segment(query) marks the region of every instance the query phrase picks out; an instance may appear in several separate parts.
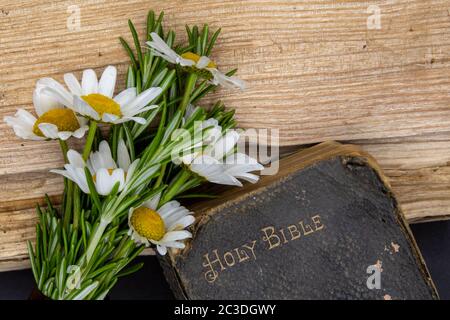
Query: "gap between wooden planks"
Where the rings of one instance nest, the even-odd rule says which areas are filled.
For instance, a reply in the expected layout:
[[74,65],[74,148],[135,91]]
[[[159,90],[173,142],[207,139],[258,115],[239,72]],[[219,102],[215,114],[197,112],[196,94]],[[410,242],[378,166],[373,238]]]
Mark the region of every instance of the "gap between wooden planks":
[[[123,88],[123,77],[127,59],[117,40],[118,35],[130,39],[126,18],[132,18],[142,35],[147,9],[166,10],[166,25],[176,28],[181,41],[184,24],[208,22],[212,29],[222,26],[223,32],[213,56],[223,69],[239,68],[239,76],[248,82],[250,88],[243,93],[220,90],[203,103],[207,105],[215,99],[223,99],[229,107],[236,108],[239,125],[245,128],[279,128],[282,146],[306,144],[332,139],[360,143],[378,159],[390,179],[410,222],[450,217],[450,56],[450,7],[447,0],[405,0],[376,2],[382,13],[380,30],[367,30],[367,1],[145,1],[112,1],[98,0],[76,1],[3,1],[0,5],[0,118],[13,113],[18,106],[32,110],[31,100],[34,83],[39,77],[50,76],[61,80],[64,73],[94,68],[99,72],[108,64],[117,65],[120,71],[119,88]],[[48,173],[49,169],[62,165],[57,143],[19,141],[5,124],[0,122],[0,268],[13,268],[26,264],[25,240],[33,238],[35,217],[32,208],[46,191],[56,199],[62,187],[61,179]],[[67,29],[68,8],[74,4],[80,9],[81,30]]]

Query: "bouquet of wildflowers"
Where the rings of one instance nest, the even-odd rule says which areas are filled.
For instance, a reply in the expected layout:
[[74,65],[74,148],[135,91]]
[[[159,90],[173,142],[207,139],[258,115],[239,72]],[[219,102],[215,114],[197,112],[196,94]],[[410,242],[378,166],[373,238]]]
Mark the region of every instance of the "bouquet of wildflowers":
[[[53,205],[48,198],[46,208],[37,206],[36,243],[28,247],[33,274],[40,292],[50,299],[104,299],[119,278],[137,270],[143,265],[131,262],[147,246],[155,247],[158,254],[165,255],[168,250],[184,249],[186,239],[190,238],[189,226],[195,222],[195,214],[182,206],[178,200],[190,197],[208,197],[212,195],[195,193],[195,189],[205,183],[241,186],[243,180],[255,183],[259,178],[254,172],[263,168],[256,160],[236,150],[240,134],[235,129],[234,110],[227,111],[221,101],[206,109],[198,106],[199,100],[218,86],[243,89],[244,83],[233,76],[236,70],[223,74],[209,57],[220,31],[210,34],[208,26],[186,28],[188,43],[175,45],[175,33],[162,27],[163,13],[158,17],[150,10],[147,19],[146,42],[142,46],[131,20],[129,24],[134,42],[134,49],[121,38],[121,42],[130,57],[125,90],[115,93],[117,71],[114,66],[106,66],[99,80],[94,70],[85,70],[80,81],[71,73],[63,75],[65,86],[52,78],[43,78],[38,81],[33,95],[34,114],[20,108],[14,116],[4,117],[19,138],[45,141],[58,140],[65,160],[64,168],[50,171],[64,177],[64,190],[61,205]],[[81,153],[68,148],[67,139],[86,139]]]

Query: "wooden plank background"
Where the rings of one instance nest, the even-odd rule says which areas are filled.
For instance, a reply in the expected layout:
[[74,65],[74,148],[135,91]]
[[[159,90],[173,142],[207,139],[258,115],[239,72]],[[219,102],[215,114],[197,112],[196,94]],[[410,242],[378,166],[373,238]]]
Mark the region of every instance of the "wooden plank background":
[[[248,82],[249,88],[243,93],[220,90],[204,103],[220,98],[229,106],[237,109],[237,119],[243,128],[280,128],[281,144],[287,146],[314,143],[331,139],[359,144],[375,156],[390,178],[410,222],[447,218],[450,214],[450,6],[448,0],[332,1],[328,0],[302,1],[249,0],[129,1],[86,0],[82,1],[2,0],[0,4],[0,118],[13,114],[19,106],[32,110],[32,90],[37,79],[48,76],[61,80],[64,73],[73,72],[79,75],[82,69],[93,68],[100,72],[108,63],[119,67],[119,89],[123,88],[124,73],[128,61],[117,39],[118,35],[130,39],[126,19],[131,18],[143,36],[145,17],[148,9],[166,12],[165,24],[179,31],[178,40],[184,39],[184,25],[208,22],[213,29],[222,27],[223,31],[213,56],[222,69],[239,68],[239,76]],[[62,187],[62,178],[48,173],[49,169],[61,166],[62,160],[57,142],[20,141],[4,123],[0,121],[0,271],[27,266],[25,241],[34,237],[34,204],[41,201],[45,192],[57,199]],[[375,8],[370,5],[377,5],[381,15],[381,28],[373,30],[367,27],[367,20]],[[79,8],[81,28],[73,30],[70,19]]]

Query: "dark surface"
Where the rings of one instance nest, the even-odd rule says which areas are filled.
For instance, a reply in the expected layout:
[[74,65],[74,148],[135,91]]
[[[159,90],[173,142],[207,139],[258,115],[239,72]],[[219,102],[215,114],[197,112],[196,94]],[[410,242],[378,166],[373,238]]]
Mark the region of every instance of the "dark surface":
[[[190,245],[192,249],[176,260],[175,267],[185,294],[190,299],[382,299],[387,295],[395,299],[431,299],[436,296],[423,264],[399,214],[396,201],[371,167],[359,158],[335,157],[316,163],[258,190],[250,196],[238,198],[210,211],[210,218],[201,223]],[[366,283],[373,270],[368,274],[367,269],[378,261],[382,266],[380,291],[369,289]]]
[[[441,222],[437,222],[411,225],[411,227],[438,290],[441,299],[450,299],[450,221],[445,221]],[[152,256],[138,257],[138,261],[145,261],[145,266],[137,273],[121,279],[111,293],[111,299],[173,299],[172,295],[165,280],[161,269],[158,264],[156,257]],[[30,270],[23,270],[0,273],[0,299],[27,299],[34,284],[33,276]]]
[[[136,258],[136,262],[145,261],[144,267],[134,274],[128,276],[119,281],[110,294],[110,299],[115,300],[155,299],[173,299],[173,296],[168,286],[158,262],[156,256],[146,256]],[[0,299],[12,299],[17,300],[27,299],[31,293],[34,286],[34,280],[31,270],[20,270],[0,273]]]
[[436,286],[441,299],[450,300],[450,221],[443,221],[439,222],[435,222],[411,225],[411,228],[424,258],[433,280]]

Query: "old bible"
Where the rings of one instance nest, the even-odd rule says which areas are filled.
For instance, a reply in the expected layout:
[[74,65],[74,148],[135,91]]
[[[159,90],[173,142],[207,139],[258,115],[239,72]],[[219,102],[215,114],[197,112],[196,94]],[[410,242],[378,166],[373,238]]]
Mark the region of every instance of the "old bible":
[[193,228],[194,237],[183,250],[173,251],[160,260],[167,278],[176,296],[182,299],[436,299],[437,294],[424,262],[389,184],[381,170],[373,158],[355,146],[326,142],[294,154],[280,161],[280,172],[276,175],[263,177],[258,184],[225,191],[225,197],[196,205],[197,221]]

